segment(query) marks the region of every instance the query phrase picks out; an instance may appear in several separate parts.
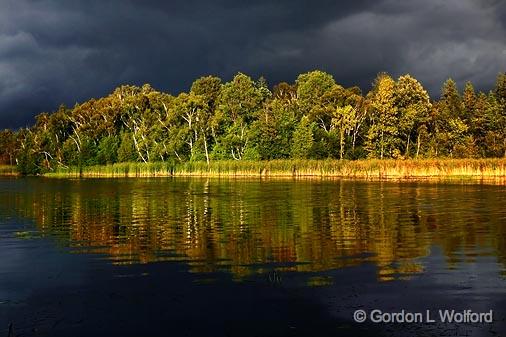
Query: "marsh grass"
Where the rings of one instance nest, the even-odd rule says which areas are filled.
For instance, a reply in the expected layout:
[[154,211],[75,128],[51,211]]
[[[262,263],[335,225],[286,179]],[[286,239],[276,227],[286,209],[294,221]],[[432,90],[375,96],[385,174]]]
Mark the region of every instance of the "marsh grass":
[[200,176],[211,177],[228,176],[291,177],[339,177],[381,179],[398,179],[443,177],[468,178],[506,178],[506,159],[502,159],[438,159],[416,160],[370,160],[344,161],[336,160],[284,160],[262,161],[214,161],[208,166],[206,162],[167,163],[163,162],[147,163],[122,163],[100,166],[61,168],[45,175],[52,177],[151,177],[174,176]]
[[18,173],[15,166],[4,165],[0,165],[0,176],[13,176],[18,175]]

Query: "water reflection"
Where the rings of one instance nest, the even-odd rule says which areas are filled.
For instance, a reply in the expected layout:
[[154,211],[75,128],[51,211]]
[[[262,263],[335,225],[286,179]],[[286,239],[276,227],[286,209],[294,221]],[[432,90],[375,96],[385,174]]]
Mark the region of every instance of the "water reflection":
[[[117,264],[146,263],[154,261],[184,261],[196,272],[230,271],[237,280],[254,273],[269,273],[273,271],[321,271],[355,265],[367,262],[377,264],[378,279],[384,281],[409,277],[424,270],[423,259],[434,245],[442,246],[449,268],[458,268],[460,263],[472,262],[480,255],[496,256],[503,272],[506,260],[506,198],[504,186],[457,184],[435,184],[411,182],[377,182],[326,180],[257,180],[199,179],[63,180],[41,179],[0,179],[0,218],[10,216],[34,219],[40,234],[55,237],[61,245],[71,247],[74,253],[100,253]],[[309,283],[329,283],[328,279],[315,277]]]

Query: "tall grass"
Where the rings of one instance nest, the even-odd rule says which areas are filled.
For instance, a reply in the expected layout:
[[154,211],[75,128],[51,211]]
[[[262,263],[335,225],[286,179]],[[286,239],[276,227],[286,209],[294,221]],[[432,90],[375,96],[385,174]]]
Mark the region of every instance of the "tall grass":
[[5,165],[0,165],[0,176],[13,176],[18,175],[18,173],[15,166]]
[[55,177],[146,177],[169,176],[224,176],[303,177],[307,176],[328,177],[340,177],[382,179],[395,178],[399,179],[441,177],[468,177],[489,178],[506,177],[506,158],[500,159],[438,159],[416,160],[359,160],[355,161],[337,160],[284,160],[262,161],[212,161],[209,166],[204,162],[166,163],[162,162],[148,163],[117,163],[113,165],[63,168],[58,169],[54,172],[45,175]]

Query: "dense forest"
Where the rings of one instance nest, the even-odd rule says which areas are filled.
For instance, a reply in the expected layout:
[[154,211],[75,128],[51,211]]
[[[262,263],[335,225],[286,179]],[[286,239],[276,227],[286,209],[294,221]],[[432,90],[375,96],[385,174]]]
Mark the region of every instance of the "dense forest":
[[466,83],[462,93],[451,78],[443,84],[439,100],[432,101],[428,93],[416,79],[409,75],[401,76],[396,80],[384,72],[378,75],[368,93],[363,94],[358,87],[345,88],[335,82],[331,75],[321,71],[312,71],[298,76],[294,84],[282,82],[270,89],[264,78],[255,80],[240,72],[229,82],[223,83],[220,78],[212,76],[203,77],[196,80],[189,91],[175,96],[155,90],[148,84],[141,86],[122,86],[106,97],[87,101],[70,108],[63,106],[51,113],[40,113],[33,127],[0,131],[0,163],[17,166],[22,174],[39,174],[70,166],[84,166],[122,162],[167,162],[204,161],[232,159],[237,160],[305,159],[416,158],[477,158],[506,156],[506,73],[499,73],[494,89],[488,93],[476,92],[471,83]]

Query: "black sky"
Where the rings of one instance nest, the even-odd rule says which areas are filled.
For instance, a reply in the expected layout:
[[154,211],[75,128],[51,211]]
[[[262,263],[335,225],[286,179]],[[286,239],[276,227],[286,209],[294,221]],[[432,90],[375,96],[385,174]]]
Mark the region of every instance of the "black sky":
[[358,85],[367,91],[377,72],[386,71],[396,77],[407,72],[419,79],[434,97],[438,96],[441,83],[448,77],[453,77],[461,87],[465,81],[471,80],[479,90],[490,90],[498,72],[506,70],[506,0],[431,0],[409,1],[396,0],[312,1],[294,0],[288,1],[188,0],[184,1],[140,0],[0,0],[0,128],[25,126],[32,123],[33,115],[43,111],[53,111],[61,103],[71,106],[77,102],[106,95],[118,85],[151,83],[155,88],[173,93],[188,90],[194,78],[212,73],[228,80],[239,70],[254,77],[265,76],[271,85],[281,81],[294,81],[297,74],[314,69],[322,69],[333,74],[337,82],[347,86]]

